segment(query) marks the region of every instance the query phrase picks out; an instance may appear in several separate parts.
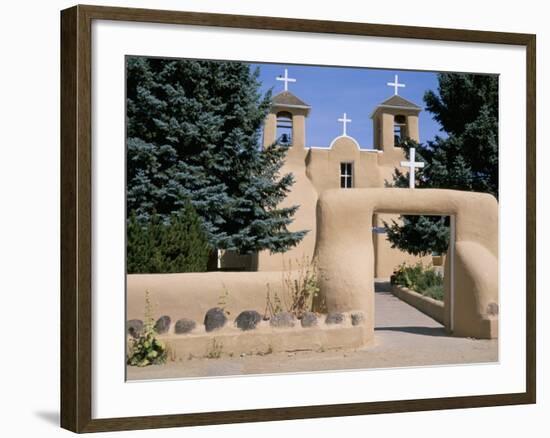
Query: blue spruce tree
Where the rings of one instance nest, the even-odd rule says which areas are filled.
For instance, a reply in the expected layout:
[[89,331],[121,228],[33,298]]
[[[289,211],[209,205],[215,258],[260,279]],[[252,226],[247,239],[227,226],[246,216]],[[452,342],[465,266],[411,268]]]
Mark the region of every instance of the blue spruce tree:
[[189,201],[201,219],[211,249],[229,249],[245,253],[263,250],[275,252],[285,251],[300,242],[307,231],[291,232],[287,229],[298,206],[281,209],[278,205],[293,185],[293,175],[280,175],[279,171],[284,161],[287,149],[276,144],[264,150],[259,147],[261,127],[270,104],[271,93],[263,96],[259,93],[258,71],[251,71],[247,64],[238,62],[157,59],[140,57],[127,57],[127,210],[140,222],[146,222],[156,213],[166,222]]

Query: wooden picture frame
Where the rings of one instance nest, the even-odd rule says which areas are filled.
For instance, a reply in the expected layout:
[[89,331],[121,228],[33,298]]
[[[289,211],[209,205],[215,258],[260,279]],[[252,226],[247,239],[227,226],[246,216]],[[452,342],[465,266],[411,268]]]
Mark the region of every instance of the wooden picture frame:
[[[536,35],[525,34],[324,21],[266,17],[87,6],[78,6],[61,11],[61,426],[75,432],[89,432],[296,419],[358,415],[536,403],[536,242],[536,164],[535,149],[536,127],[536,84],[535,75]],[[92,419],[92,287],[92,213],[92,158],[91,154],[92,112],[91,70],[92,66],[92,20],[106,20],[287,31],[394,38],[401,38],[524,46],[526,50],[526,121],[527,168],[526,219],[526,311],[526,392],[518,393],[359,403],[169,415]]]

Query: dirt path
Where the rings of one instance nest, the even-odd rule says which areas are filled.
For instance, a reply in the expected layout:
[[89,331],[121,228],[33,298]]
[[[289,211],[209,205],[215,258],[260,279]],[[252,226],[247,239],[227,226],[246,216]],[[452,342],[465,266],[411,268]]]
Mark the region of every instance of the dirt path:
[[128,367],[128,380],[143,379],[214,376],[228,375],[318,371],[323,370],[379,368],[451,364],[493,362],[498,360],[498,340],[477,340],[447,336],[442,325],[392,295],[388,283],[377,283],[375,299],[376,310],[375,333],[376,346],[350,351],[337,350],[322,352],[277,353],[264,356],[224,357],[217,359],[193,359],[180,362],[170,362],[164,365],[141,368]]

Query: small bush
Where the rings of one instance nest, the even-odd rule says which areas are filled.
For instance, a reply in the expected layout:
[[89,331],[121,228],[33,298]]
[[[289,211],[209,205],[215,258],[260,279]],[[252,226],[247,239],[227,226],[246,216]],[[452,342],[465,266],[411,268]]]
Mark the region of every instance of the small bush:
[[422,294],[431,298],[441,301],[443,301],[444,297],[444,289],[443,285],[433,285],[422,292]]
[[392,283],[406,287],[424,295],[439,300],[443,300],[444,289],[442,276],[430,267],[425,267],[420,263],[415,264],[417,265],[409,266],[405,264],[400,265],[392,277]]
[[164,343],[156,338],[157,334],[154,329],[154,319],[152,315],[152,307],[148,291],[146,291],[145,300],[145,323],[143,332],[135,339],[130,339],[128,347],[127,364],[140,367],[165,363],[167,358],[167,351]]
[[272,292],[269,284],[267,284],[266,307],[264,314],[264,319],[268,319],[272,317],[276,314],[285,311],[291,313],[298,319],[302,318],[303,314],[312,310],[314,301],[319,297],[319,290],[318,270],[316,262],[311,262],[309,258],[305,256],[296,261],[296,267],[294,271],[291,261],[287,266],[285,263],[282,275],[282,296]]
[[297,266],[298,278],[292,279],[292,264],[289,264],[288,269],[286,273],[284,282],[290,298],[290,304],[288,311],[292,313],[300,319],[305,312],[312,310],[313,302],[320,290],[319,285],[317,264],[304,256],[302,259],[297,261]]
[[274,293],[272,298],[272,293],[271,288],[269,283],[266,284],[267,289],[266,300],[266,306],[263,317],[264,320],[268,320],[272,318],[277,314],[281,313],[284,311],[282,303],[280,298],[276,292]]

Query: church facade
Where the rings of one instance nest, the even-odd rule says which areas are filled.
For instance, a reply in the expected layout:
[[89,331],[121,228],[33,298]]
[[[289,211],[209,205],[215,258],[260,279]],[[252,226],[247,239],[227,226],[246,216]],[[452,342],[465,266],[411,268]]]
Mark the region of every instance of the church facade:
[[[397,94],[397,76],[395,82],[395,94],[375,107],[371,115],[373,126],[373,149],[362,148],[356,140],[347,134],[346,126],[350,121],[345,113],[339,121],[343,124],[343,133],[332,140],[329,148],[306,144],[306,123],[312,108],[306,103],[289,91],[285,81],[285,90],[273,97],[271,108],[266,118],[263,134],[263,146],[267,147],[277,142],[287,145],[288,153],[280,174],[293,173],[295,181],[282,206],[300,205],[289,228],[293,231],[309,230],[300,244],[284,253],[272,254],[267,251],[248,257],[236,257],[226,253],[222,258],[222,267],[247,269],[263,271],[280,271],[312,258],[316,241],[316,205],[319,194],[328,189],[350,190],[356,188],[367,188],[384,187],[392,182],[394,170],[406,159],[404,150],[399,146],[406,137],[419,142],[419,114],[422,108]],[[384,223],[398,218],[397,214],[387,213],[374,215],[372,230],[364,230],[372,235],[375,251],[375,277],[388,278],[397,266],[403,262],[414,263],[422,259],[391,248],[384,231]]]

